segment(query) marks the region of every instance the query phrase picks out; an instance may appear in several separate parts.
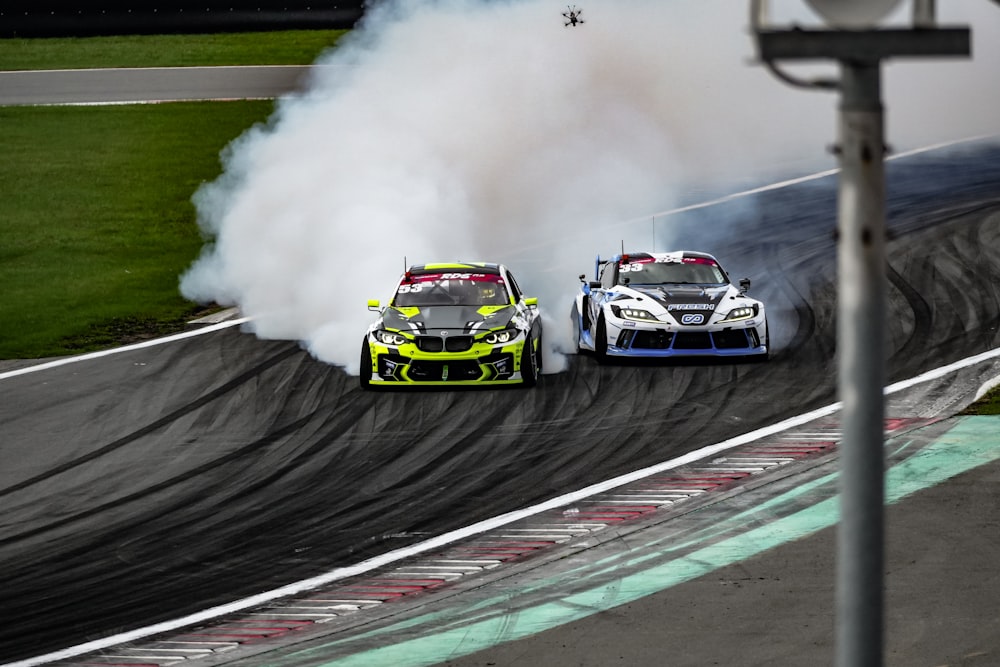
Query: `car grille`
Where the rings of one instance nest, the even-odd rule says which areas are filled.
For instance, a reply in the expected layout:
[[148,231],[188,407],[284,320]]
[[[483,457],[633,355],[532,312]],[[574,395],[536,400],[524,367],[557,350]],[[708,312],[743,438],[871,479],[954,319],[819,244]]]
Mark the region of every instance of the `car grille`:
[[750,347],[745,330],[741,329],[735,330],[725,330],[713,333],[715,347],[721,349],[737,349]]
[[746,349],[759,346],[760,342],[756,330],[733,329],[714,332],[698,332],[680,331],[675,334],[667,331],[625,330],[621,332],[617,341],[617,346],[624,349],[677,350],[701,350]]
[[673,349],[712,349],[712,344],[711,334],[703,332],[678,332],[675,337]]
[[669,349],[674,337],[672,333],[663,331],[636,331],[631,346],[633,349],[637,348],[644,349]]
[[444,337],[438,336],[420,336],[416,338],[416,345],[421,351],[428,352],[463,352],[471,349],[473,342],[473,336],[461,335],[463,336]]
[[474,360],[444,361],[413,360],[409,368],[408,377],[413,381],[461,381],[478,380],[482,375],[482,370],[478,362]]

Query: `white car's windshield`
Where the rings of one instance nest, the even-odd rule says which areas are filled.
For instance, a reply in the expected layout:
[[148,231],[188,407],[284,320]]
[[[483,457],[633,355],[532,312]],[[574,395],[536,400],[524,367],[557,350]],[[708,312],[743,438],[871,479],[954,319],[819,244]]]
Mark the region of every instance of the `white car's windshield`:
[[722,284],[726,282],[725,275],[717,264],[708,260],[673,262],[658,262],[650,260],[619,264],[618,284]]

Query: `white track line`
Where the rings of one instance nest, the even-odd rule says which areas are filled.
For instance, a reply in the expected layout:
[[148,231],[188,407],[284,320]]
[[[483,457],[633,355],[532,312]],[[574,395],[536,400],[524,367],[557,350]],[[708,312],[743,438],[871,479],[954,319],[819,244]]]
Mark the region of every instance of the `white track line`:
[[[620,226],[662,217],[666,217],[729,202],[741,198],[808,182],[839,173],[840,168],[834,168],[807,175],[727,195],[707,201],[645,215],[617,223],[613,226]],[[885,161],[891,161],[953,146],[987,140],[1000,138],[1000,135],[981,135],[947,141],[896,153],[887,157]]]
[[40,371],[73,363],[90,360],[124,352],[155,346],[213,332],[248,322],[252,318],[246,317],[233,319],[178,334],[150,340],[134,344],[55,360],[0,373],[0,380]]

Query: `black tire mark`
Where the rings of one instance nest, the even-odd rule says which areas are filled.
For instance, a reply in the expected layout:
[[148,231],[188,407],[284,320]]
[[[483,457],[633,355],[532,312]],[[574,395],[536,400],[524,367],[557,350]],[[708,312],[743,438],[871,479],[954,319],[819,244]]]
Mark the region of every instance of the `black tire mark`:
[[[929,303],[922,295],[919,290],[913,287],[891,264],[887,264],[886,269],[889,284],[901,293],[913,314],[913,327],[903,344],[893,346],[892,341],[888,341],[890,366],[895,359],[909,359],[917,356],[919,352],[925,350],[932,330],[934,321],[932,308]],[[897,321],[901,315],[891,314],[890,322]],[[925,265],[925,269],[933,275],[934,267]],[[893,310],[891,295],[890,296],[890,314]]]
[[0,498],[61,474],[106,455],[177,420],[182,417],[231,392],[241,385],[256,377],[264,371],[297,354],[302,354],[297,346],[291,345],[287,348],[264,362],[244,372],[222,385],[141,428],[99,448],[85,455],[59,465],[40,474],[0,490]]

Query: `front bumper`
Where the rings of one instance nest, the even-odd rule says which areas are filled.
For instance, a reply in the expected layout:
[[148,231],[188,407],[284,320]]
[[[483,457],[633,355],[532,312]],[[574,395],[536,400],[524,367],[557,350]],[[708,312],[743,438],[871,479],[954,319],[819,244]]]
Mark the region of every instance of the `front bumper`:
[[608,340],[607,354],[611,356],[628,357],[737,357],[763,355],[769,353],[766,344],[766,326],[763,316],[734,323],[717,323],[700,327],[668,326],[658,323],[621,320],[607,322]]
[[369,337],[372,365],[370,382],[388,385],[411,386],[472,385],[476,386],[518,384],[523,382],[520,365],[524,341],[523,337],[505,345],[474,344],[469,350],[461,353],[447,352],[425,352],[410,344],[397,347],[383,345]]

